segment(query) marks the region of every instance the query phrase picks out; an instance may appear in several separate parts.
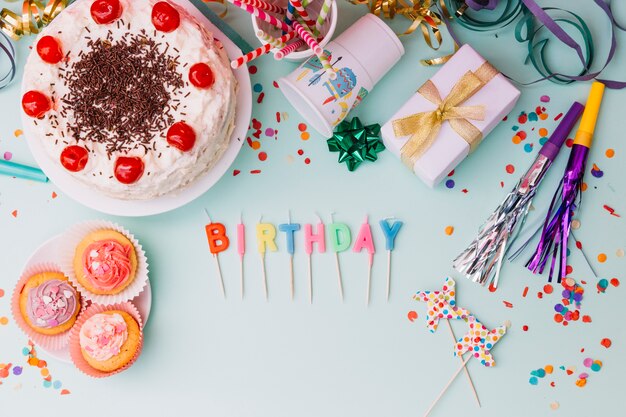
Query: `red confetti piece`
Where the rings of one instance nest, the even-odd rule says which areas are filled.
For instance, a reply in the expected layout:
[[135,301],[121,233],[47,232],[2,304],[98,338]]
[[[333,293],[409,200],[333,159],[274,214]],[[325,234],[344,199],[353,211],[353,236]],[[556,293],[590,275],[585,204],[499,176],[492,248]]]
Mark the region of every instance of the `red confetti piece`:
[[501,188],[504,188],[504,183],[502,180],[500,183]]
[[529,327],[526,325],[525,324],[522,328],[523,331],[528,331]]
[[256,74],[258,70],[258,69],[255,65],[251,65],[248,69],[250,74]]
[[537,295],[538,298],[541,299],[543,298],[543,294],[542,292],[538,292]]
[[514,307],[513,306],[513,304],[507,301],[503,301],[503,302],[505,306],[505,307],[510,308]]
[[551,294],[553,292],[553,288],[551,284],[548,284],[544,285],[543,289],[546,294]]
[[617,287],[621,284],[620,283],[619,279],[615,278],[612,278],[610,281],[611,285],[615,286],[613,287]]
[[68,391],[70,390],[64,389],[62,391],[61,389],[60,395],[68,395],[72,392]]
[[466,189],[462,189],[462,192],[465,194],[469,193],[468,192],[468,190]]
[[568,138],[565,143],[566,147],[571,148],[573,144],[573,139],[569,138]]
[[307,165],[311,163],[311,162],[310,158],[305,158],[304,163],[307,164]]
[[11,214],[15,219],[18,215],[18,210],[13,210],[11,213]]
[[418,313],[414,311],[409,311],[407,315],[409,321],[414,322],[418,317]]
[[234,170],[233,171],[233,176],[235,176],[239,175],[241,171],[236,169]]
[[273,85],[275,88],[279,88],[279,86],[277,82],[275,81],[273,81]]
[[584,315],[582,319],[583,322],[587,323],[591,323],[592,321],[591,317],[588,315]]
[[56,197],[58,196],[57,193],[53,191],[51,195],[52,199],[58,198]]
[[281,117],[280,112],[276,112],[276,119],[279,124],[281,120]]
[[265,161],[267,158],[267,153],[265,152],[260,152],[258,155],[259,160],[261,161]]
[[255,170],[251,170],[250,173],[253,174],[260,174],[261,172],[261,170],[257,169]]
[[261,104],[265,96],[265,93],[263,92],[261,92],[257,99],[257,103]]
[[527,122],[528,118],[528,117],[526,113],[522,113],[519,117],[518,115],[518,123],[523,124]]
[[521,140],[525,140],[527,137],[527,135],[525,131],[521,130],[516,133],[516,134]]
[[559,113],[554,119],[554,121],[558,121],[563,115],[563,113]]
[[526,286],[523,291],[522,296],[523,297],[525,298],[527,295],[529,288],[530,287]]
[[515,168],[512,164],[508,164],[505,169],[508,174],[513,174],[515,172]]
[[607,338],[603,338],[600,343],[603,347],[607,348],[607,349],[611,347],[612,343],[611,339]]
[[262,127],[262,123],[260,121],[256,119],[252,119],[252,127],[256,130],[260,130]]
[[453,170],[446,176],[450,177],[454,175],[455,171],[456,170]]
[[495,287],[493,282],[491,282],[488,288],[489,291],[493,293],[497,291],[497,287]]
[[603,205],[603,208],[610,213],[610,215],[617,217],[622,217],[618,214],[617,214],[613,208],[607,205]]
[[576,247],[580,250],[582,250],[582,243],[580,241],[576,241],[575,246],[576,244]]

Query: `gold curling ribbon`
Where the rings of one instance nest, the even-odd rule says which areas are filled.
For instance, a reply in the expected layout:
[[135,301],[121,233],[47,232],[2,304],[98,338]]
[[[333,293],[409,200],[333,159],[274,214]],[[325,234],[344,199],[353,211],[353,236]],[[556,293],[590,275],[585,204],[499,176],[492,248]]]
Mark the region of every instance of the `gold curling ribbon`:
[[41,29],[52,21],[61,11],[67,7],[68,0],[49,0],[45,6],[42,1],[34,0],[24,0],[22,7],[22,13],[19,15],[5,8],[0,11],[0,29],[11,38],[18,41],[21,37],[39,33]]
[[401,150],[401,161],[412,170],[415,163],[434,143],[444,122],[449,122],[453,130],[458,134],[470,145],[470,153],[476,148],[482,139],[482,133],[469,120],[484,120],[486,108],[482,105],[474,106],[461,106],[461,104],[471,97],[499,72],[488,62],[484,62],[475,72],[468,71],[463,76],[452,88],[448,96],[444,100],[433,82],[429,80],[418,89],[418,93],[437,106],[434,110],[417,113],[392,121],[395,137],[411,136]]
[[228,2],[227,4],[225,0],[201,0],[205,3],[210,4],[214,3],[219,4],[223,7],[223,11],[217,16],[222,19],[225,18],[228,13]]
[[436,50],[441,46],[442,40],[442,36],[439,27],[442,23],[441,17],[436,12],[432,10],[433,4],[433,0],[348,0],[353,4],[364,4],[368,5],[370,12],[379,17],[384,17],[388,19],[392,19],[397,15],[401,15],[409,19],[411,22],[410,26],[402,33],[398,34],[400,36],[412,34],[417,28],[420,28],[425,41],[429,47]]

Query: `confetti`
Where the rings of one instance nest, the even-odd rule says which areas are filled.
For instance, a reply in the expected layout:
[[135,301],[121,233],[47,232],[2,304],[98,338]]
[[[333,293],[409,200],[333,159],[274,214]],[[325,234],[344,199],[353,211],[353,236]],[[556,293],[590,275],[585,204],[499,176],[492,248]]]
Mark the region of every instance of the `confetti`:
[[608,211],[610,215],[617,217],[622,217],[618,214],[617,214],[613,208],[607,205],[603,205],[603,208],[607,211]]
[[615,150],[610,148],[605,151],[605,156],[608,158],[613,158],[615,155]]
[[550,408],[553,410],[558,410],[560,406],[560,404],[558,402],[554,401],[550,403]]
[[597,257],[598,262],[602,263],[606,262],[607,258],[607,255],[603,253],[599,253]]
[[591,170],[591,174],[595,177],[597,178],[601,178],[604,176],[604,172],[594,163]]
[[600,343],[601,345],[602,346],[607,349],[611,347],[612,343],[611,339],[607,338],[603,338]]
[[508,174],[513,174],[515,171],[515,167],[511,164],[507,164],[509,165],[506,165],[505,169]]
[[409,321],[414,322],[417,318],[418,320],[418,313],[415,311],[409,311],[407,315]]
[[0,325],[3,325],[4,326],[8,324],[9,323],[9,319],[5,316],[1,316],[3,317],[0,317]]
[[454,232],[454,227],[452,226],[447,226],[444,231],[446,235],[451,236]]

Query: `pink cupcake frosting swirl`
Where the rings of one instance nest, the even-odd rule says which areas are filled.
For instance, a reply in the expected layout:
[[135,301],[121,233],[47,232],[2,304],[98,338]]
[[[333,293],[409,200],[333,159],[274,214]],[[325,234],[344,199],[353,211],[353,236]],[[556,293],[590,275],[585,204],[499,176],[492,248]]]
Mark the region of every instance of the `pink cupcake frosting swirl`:
[[85,276],[94,288],[104,291],[111,291],[124,283],[130,277],[131,267],[130,257],[132,248],[129,244],[125,246],[114,240],[101,240],[90,244],[86,249],[83,255],[83,266]]
[[66,282],[56,279],[52,279],[44,282],[38,286],[30,289],[28,293],[28,302],[26,311],[32,324],[38,327],[48,329],[62,325],[69,321],[76,311],[78,303],[76,292],[73,287]]
[[128,337],[127,325],[123,317],[119,313],[109,314],[98,313],[87,319],[80,329],[79,338],[80,347],[86,351],[89,356],[98,361],[105,361],[120,353],[121,347]]

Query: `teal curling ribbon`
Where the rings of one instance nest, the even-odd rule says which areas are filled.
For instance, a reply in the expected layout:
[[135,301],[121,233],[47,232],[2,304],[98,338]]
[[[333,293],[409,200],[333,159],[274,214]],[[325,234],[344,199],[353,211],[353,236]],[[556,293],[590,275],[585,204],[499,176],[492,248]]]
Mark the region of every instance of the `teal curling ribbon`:
[[377,154],[386,148],[380,139],[380,124],[375,124],[364,126],[357,116],[350,122],[344,120],[338,126],[333,135],[333,137],[327,140],[329,151],[334,152],[339,152],[338,162],[341,163],[345,162],[349,171],[353,171],[362,163],[366,160],[372,161],[376,161],[378,158]]

